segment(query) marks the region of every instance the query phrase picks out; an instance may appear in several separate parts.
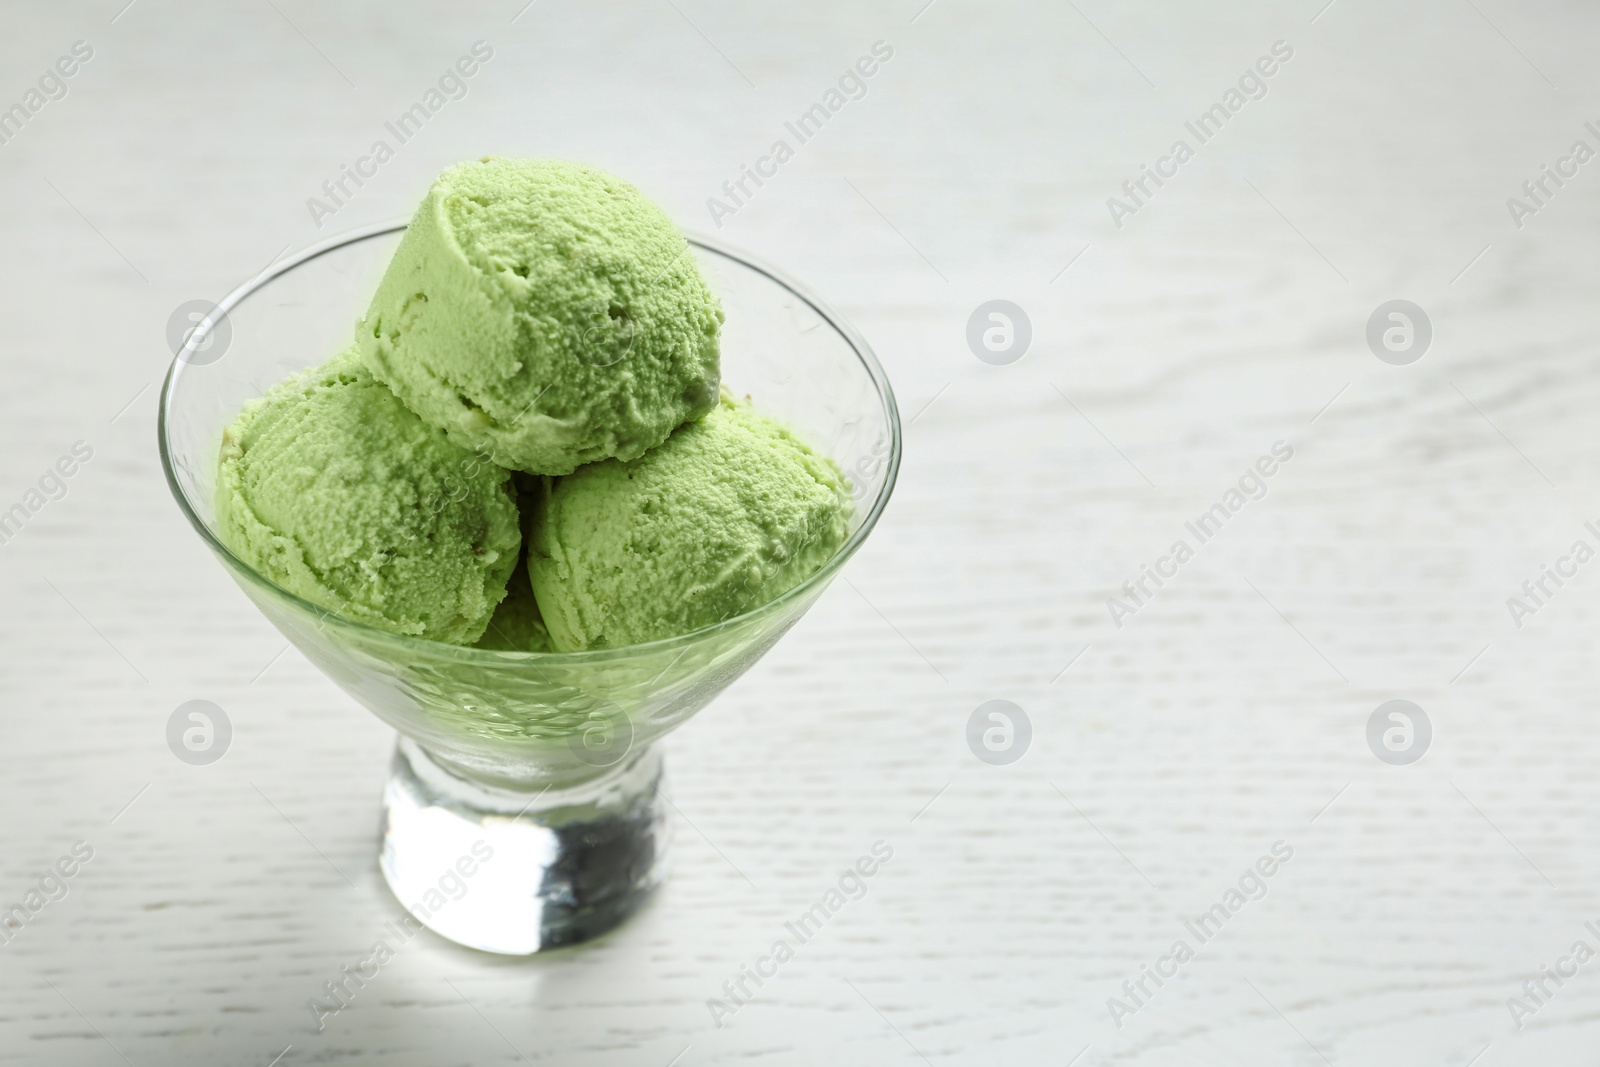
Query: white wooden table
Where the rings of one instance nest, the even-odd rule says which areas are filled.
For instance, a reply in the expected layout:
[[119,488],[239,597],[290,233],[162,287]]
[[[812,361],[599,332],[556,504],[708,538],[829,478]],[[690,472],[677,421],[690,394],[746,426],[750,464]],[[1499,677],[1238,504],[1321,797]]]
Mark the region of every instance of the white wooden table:
[[[1506,203],[1600,120],[1591,5],[1485,0],[1186,5],[972,3],[741,5],[700,0],[473,0],[450,4],[78,0],[0,10],[0,108],[11,106],[80,39],[94,52],[0,151],[0,506],[43,504],[0,549],[1,902],[19,902],[78,841],[93,854],[0,950],[0,1062],[23,1064],[697,1064],[1578,1065],[1600,1049],[1600,962],[1590,961],[1515,1022],[1507,1002],[1598,924],[1600,563],[1581,568],[1517,626],[1506,603],[1600,520],[1600,354],[1596,350],[1600,163],[1588,162],[1518,228]],[[876,535],[818,607],[769,657],[668,743],[678,832],[672,880],[644,915],[598,944],[531,960],[492,958],[419,936],[319,1033],[305,1004],[400,913],[375,869],[375,812],[393,738],[285,644],[230,583],[168,499],[155,448],[154,407],[169,314],[186,299],[215,298],[292,245],[409,210],[437,169],[488,151],[595,161],[637,181],[687,226],[714,230],[707,204],[881,39],[894,55],[715,232],[803,276],[863,328],[887,364],[909,426],[900,490]],[[1106,605],[1279,440],[1294,457],[1119,628]],[[894,857],[724,1024],[706,1006],[879,840]],[[317,229],[307,205],[480,39],[494,56]],[[225,707],[235,735],[220,763],[189,767],[167,750],[166,719],[191,698]],[[1386,365],[1365,344],[1367,316],[1393,298],[1425,308],[1435,336],[1420,362]],[[1021,361],[992,367],[967,348],[968,315],[995,297],[1023,307],[1034,337]],[[1023,707],[1034,737],[1019,762],[991,767],[967,748],[968,716],[994,698]],[[1368,749],[1367,719],[1391,698],[1421,705],[1434,735],[1419,763],[1391,766]],[[1281,39],[1294,53],[1205,145],[1185,130]],[[1293,855],[1203,944],[1187,930],[1278,842]],[[1156,164],[1177,172],[1115,227],[1106,198]],[[52,501],[27,495],[77,441],[93,450]],[[1124,994],[1181,939],[1196,951],[1164,985]],[[1194,158],[1158,164],[1183,137]]]

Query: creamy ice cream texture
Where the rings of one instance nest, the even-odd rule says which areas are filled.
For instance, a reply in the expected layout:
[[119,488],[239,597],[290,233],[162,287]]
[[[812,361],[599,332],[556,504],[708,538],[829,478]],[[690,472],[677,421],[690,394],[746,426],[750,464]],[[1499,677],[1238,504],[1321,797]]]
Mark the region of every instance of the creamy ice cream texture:
[[450,442],[443,432],[424,423],[368,372],[351,351],[248,402],[224,434],[218,473],[217,520],[222,537],[242,560],[281,587],[341,615],[397,633],[456,643],[473,643],[485,630],[518,560],[521,537],[509,472]]
[[629,184],[596,168],[561,161],[488,158],[451,167],[437,179],[416,213],[356,333],[367,367],[427,423],[442,428],[456,444],[485,453],[507,468],[555,476],[606,458],[634,459],[667,439],[675,428],[710,411],[717,403],[721,309],[671,219]]
[[554,651],[549,632],[533,594],[526,563],[526,544],[541,491],[540,478],[514,473],[513,480],[520,517],[524,548],[509,579],[505,598],[501,601],[476,647],[490,650],[547,653]]
[[557,651],[623,646],[686,633],[750,610],[790,589],[822,567],[847,539],[852,506],[848,485],[836,465],[782,424],[723,392],[718,407],[700,421],[683,426],[663,444],[632,461],[611,460],[586,466],[566,477],[546,480],[543,501],[535,513],[528,541],[528,567],[535,596]]
[[534,596],[525,562],[519,562],[508,583],[505,598],[500,602],[476,647],[489,650],[546,653],[555,651],[550,635]]
[[219,532],[240,559],[283,588],[349,618],[402,634],[502,651],[549,652],[617,647],[678,635],[742,614],[781,595],[820,569],[848,539],[853,501],[839,468],[780,422],[718,388],[721,311],[671,222],[629,185],[592,168],[561,162],[488,159],[451,168],[433,186],[386,272],[352,349],[248,402],[224,434],[216,494]]

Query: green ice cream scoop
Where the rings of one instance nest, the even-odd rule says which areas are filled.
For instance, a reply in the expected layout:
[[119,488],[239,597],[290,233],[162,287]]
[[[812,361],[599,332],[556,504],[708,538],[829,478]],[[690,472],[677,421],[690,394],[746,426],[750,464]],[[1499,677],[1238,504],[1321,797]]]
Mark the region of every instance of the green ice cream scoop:
[[598,169],[564,161],[488,158],[451,167],[436,180],[406,232],[356,333],[367,367],[427,423],[442,428],[456,444],[490,455],[502,467],[557,476],[603,458],[632,459],[663,442],[676,427],[714,408],[720,379],[719,336],[723,315],[685,240],[666,215],[632,186]]
[[624,646],[682,634],[749,611],[788,590],[822,567],[847,539],[852,503],[846,480],[833,462],[815,451],[786,426],[724,393],[718,407],[703,419],[682,427],[664,443],[636,460],[600,462],[546,483],[544,504],[534,517],[527,548],[531,584],[557,651]]
[[476,647],[490,650],[549,653],[555,651],[550,636],[534,597],[525,563],[519,562],[507,585],[506,597],[496,609],[483,635],[476,643]]
[[397,633],[456,643],[473,643],[484,631],[517,562],[521,537],[507,470],[451,443],[442,432],[427,426],[366,370],[353,350],[287,381],[247,404],[224,433],[218,473],[217,518],[223,539],[239,558],[279,586],[345,617]]
[[[547,653],[554,652],[548,631],[534,597],[530,582],[525,554],[520,555],[508,582],[505,599],[501,601],[476,647],[490,650]],[[541,478],[514,473],[513,482],[525,542],[542,493]]]

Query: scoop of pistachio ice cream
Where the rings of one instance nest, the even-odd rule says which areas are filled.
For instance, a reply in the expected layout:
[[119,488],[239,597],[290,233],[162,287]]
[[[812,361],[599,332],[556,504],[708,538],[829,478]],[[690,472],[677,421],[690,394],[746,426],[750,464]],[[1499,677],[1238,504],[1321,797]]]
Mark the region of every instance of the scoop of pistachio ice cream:
[[666,215],[635,188],[602,170],[564,161],[488,158],[452,166],[435,181],[401,241],[356,336],[367,367],[426,422],[444,429],[457,444],[487,454],[504,467],[540,474],[567,474],[582,464],[609,458],[632,459],[664,441],[676,427],[715,407],[720,374],[719,337],[723,315],[682,236]]
[[482,636],[476,643],[476,647],[489,650],[548,653],[555,651],[550,635],[534,596],[525,562],[519,562],[508,581],[505,599],[500,602]]
[[631,462],[612,460],[583,467],[567,477],[546,481],[543,505],[534,517],[528,541],[528,563],[533,588],[555,649],[562,651],[624,646],[686,633],[751,610],[800,583],[826,563],[847,539],[852,505],[847,483],[835,463],[812,449],[788,427],[724,393],[717,408],[700,421],[683,426],[663,444]]
[[219,534],[237,556],[275,584],[340,615],[398,633],[457,643],[472,643],[483,633],[517,562],[521,537],[508,471],[450,442],[441,431],[427,426],[366,370],[354,352],[347,352],[247,403],[223,435],[216,505]]
[[[548,630],[533,594],[524,551],[519,558],[507,584],[505,599],[500,602],[476,647],[489,650],[548,653],[554,651]],[[513,473],[513,481],[525,545],[542,490],[539,477]]]

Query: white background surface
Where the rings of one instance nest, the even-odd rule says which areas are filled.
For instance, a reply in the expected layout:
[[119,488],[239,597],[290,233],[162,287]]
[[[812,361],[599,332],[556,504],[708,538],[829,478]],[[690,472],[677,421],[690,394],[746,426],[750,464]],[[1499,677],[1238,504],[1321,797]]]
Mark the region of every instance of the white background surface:
[[[79,839],[95,858],[0,954],[0,1062],[66,1064],[716,1064],[1557,1065],[1590,1063],[1600,1042],[1600,962],[1591,963],[1518,1031],[1505,1002],[1597,920],[1595,662],[1600,563],[1584,570],[1518,630],[1505,602],[1596,520],[1596,161],[1517,229],[1505,201],[1600,119],[1595,8],[1573,2],[1319,0],[1198,4],[737,4],[690,0],[317,4],[313,2],[6,4],[0,12],[0,104],[9,105],[80,38],[95,56],[0,154],[0,510],[80,439],[95,457],[0,553],[0,898],[13,902]],[[635,180],[686,226],[712,229],[705,202],[881,38],[895,58],[717,234],[786,267],[835,302],[877,346],[909,422],[900,490],[875,536],[816,608],[766,660],[667,743],[679,833],[671,881],[644,915],[597,945],[529,960],[496,959],[421,936],[319,1034],[305,1003],[399,913],[375,869],[375,813],[393,738],[277,636],[209,556],[168,497],[155,451],[154,410],[168,315],[185,299],[217,297],[290,246],[409,210],[441,167],[488,151],[583,158]],[[305,203],[479,38],[496,50],[485,70],[319,232]],[[1150,605],[1117,629],[1105,601],[1280,439],[1295,457]],[[1147,206],[1116,229],[1104,203],[1281,38],[1295,57]],[[895,857],[725,1028],[706,1004],[880,838]],[[1117,1028],[1106,1004],[1279,839],[1295,856],[1149,1004]],[[180,764],[162,736],[171,710],[196,697],[217,701],[234,721],[232,750],[209,768]],[[990,698],[1016,701],[1033,721],[1031,750],[1008,768],[980,764],[963,740],[968,714]],[[1380,364],[1362,339],[1372,309],[1400,296],[1427,309],[1436,338],[1419,364]],[[1020,363],[985,366],[963,340],[972,308],[1000,296],[1027,309],[1035,339]],[[1367,716],[1393,697],[1423,705],[1436,735],[1421,763],[1392,768],[1367,749]]]

